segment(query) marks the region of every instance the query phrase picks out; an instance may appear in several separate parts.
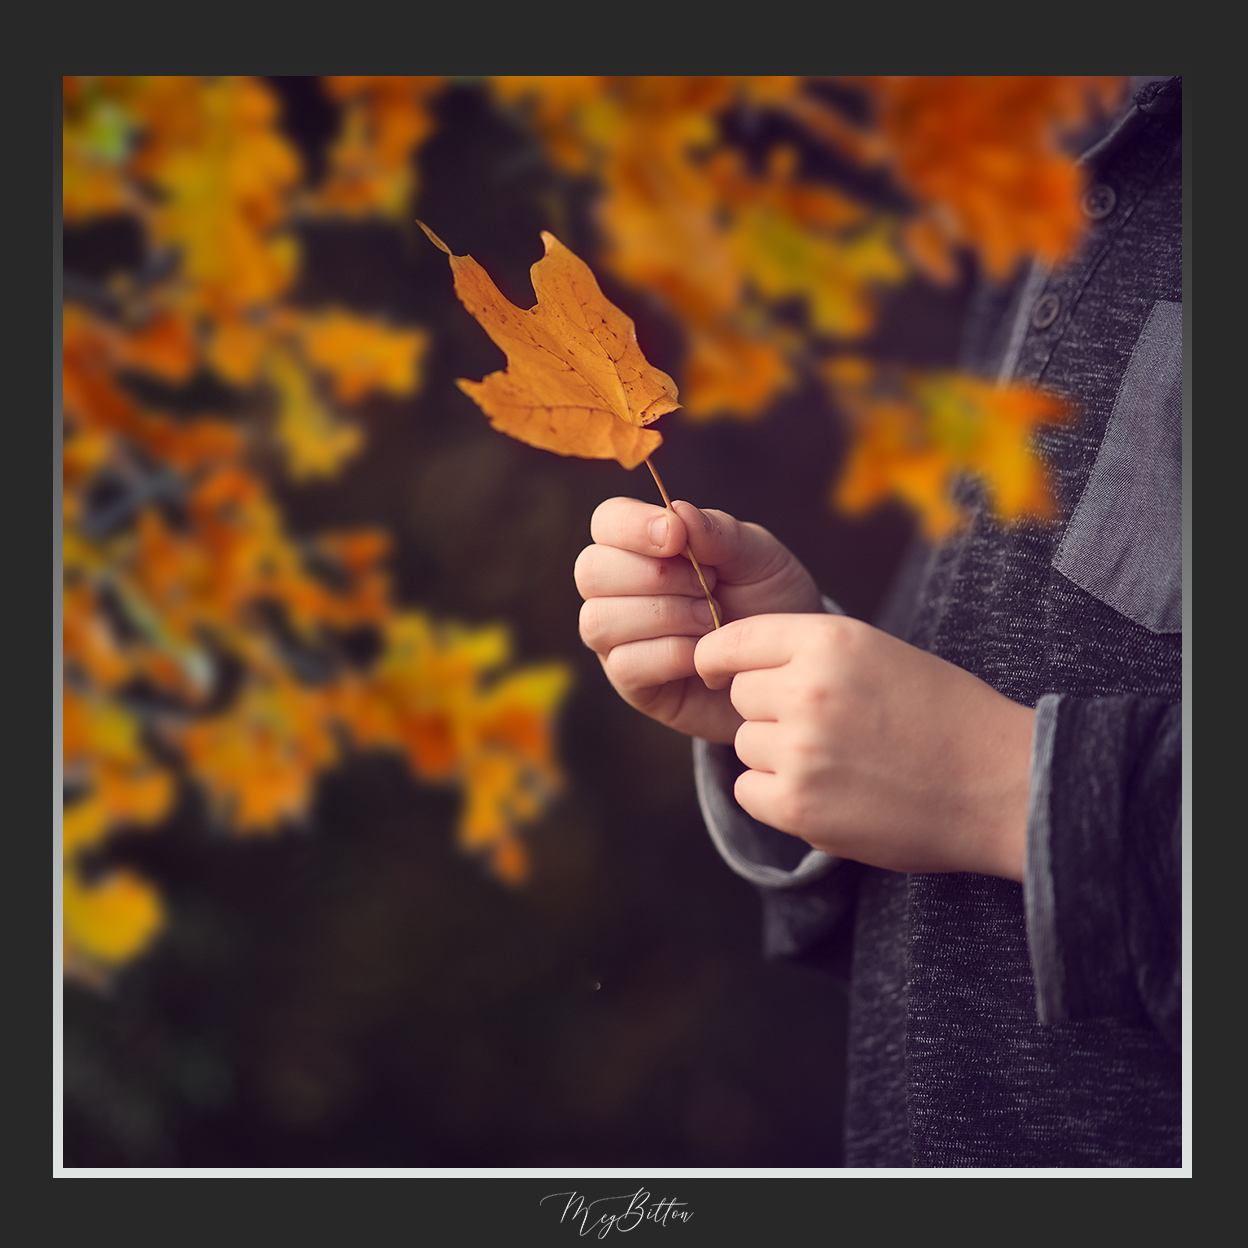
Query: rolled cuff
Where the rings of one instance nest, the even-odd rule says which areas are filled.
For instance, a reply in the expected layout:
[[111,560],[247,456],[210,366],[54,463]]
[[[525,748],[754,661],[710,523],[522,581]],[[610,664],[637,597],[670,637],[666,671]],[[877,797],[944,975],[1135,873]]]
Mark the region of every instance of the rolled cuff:
[[1180,1045],[1182,980],[1181,706],[1161,699],[1119,695],[1089,699],[1049,694],[1038,702],[1033,742],[1024,891],[1028,945],[1036,991],[1038,1021],[1045,1025],[1107,1018],[1131,1026],[1152,1024],[1177,1052]]
[[1062,1022],[1068,1017],[1064,999],[1063,973],[1057,935],[1055,891],[1052,862],[1050,803],[1052,756],[1061,694],[1049,694],[1040,699],[1036,708],[1031,751],[1024,889],[1027,937],[1035,987],[1038,1020],[1043,1024]]
[[[755,885],[769,889],[799,888],[827,875],[840,860],[808,846],[798,838],[757,821],[737,804],[733,791],[736,778],[744,770],[731,746],[694,738],[693,745],[695,782],[702,815],[717,851],[732,870]],[[825,595],[821,599],[827,614],[845,614],[836,602]]]
[[827,874],[838,860],[808,846],[799,839],[755,820],[735,801],[733,786],[742,769],[731,746],[694,739],[693,746],[695,782],[701,811],[712,840],[721,856],[732,870],[755,885],[772,889],[783,889],[803,886]]

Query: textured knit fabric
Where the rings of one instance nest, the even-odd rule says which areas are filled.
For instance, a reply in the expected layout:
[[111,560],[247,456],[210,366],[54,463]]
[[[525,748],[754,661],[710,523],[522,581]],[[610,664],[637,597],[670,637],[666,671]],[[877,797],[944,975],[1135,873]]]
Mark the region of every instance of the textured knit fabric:
[[1059,271],[1031,270],[1010,286],[984,289],[968,319],[966,366],[988,377],[1037,383],[1072,400],[1078,417],[1036,435],[1061,508],[1059,523],[996,523],[973,479],[957,487],[969,522],[940,548],[915,552],[881,626],[977,675],[1016,702],[1036,707],[1025,884],[970,873],[907,876],[830,858],[750,819],[730,797],[739,765],[730,748],[694,743],[703,812],[728,863],[759,886],[764,902],[764,951],[848,972],[851,997],[845,1162],[851,1166],[984,1167],[1177,1166],[1181,1164],[1180,850],[1182,256],[1181,251],[1181,81],[1148,86],[1115,129],[1084,158],[1097,209],[1081,254]]

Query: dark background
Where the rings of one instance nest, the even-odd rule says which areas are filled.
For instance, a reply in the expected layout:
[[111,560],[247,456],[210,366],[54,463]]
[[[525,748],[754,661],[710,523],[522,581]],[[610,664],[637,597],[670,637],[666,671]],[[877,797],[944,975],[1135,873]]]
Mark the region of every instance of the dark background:
[[[454,297],[447,260],[413,227],[323,223],[301,227],[306,256],[297,299],[316,306],[332,301],[434,332],[423,391],[411,401],[372,400],[361,407],[369,448],[328,485],[280,489],[292,528],[382,524],[394,535],[397,599],[468,623],[508,622],[520,662],[567,661],[576,681],[558,726],[568,790],[530,834],[532,881],[516,891],[499,884],[454,846],[455,795],[415,785],[397,759],[363,755],[324,780],[308,827],[245,842],[212,834],[192,794],[166,829],[119,840],[111,853],[159,881],[173,917],[162,942],[102,996],[68,983],[64,995],[64,1158],[66,1166],[799,1167],[840,1165],[846,1005],[838,986],[805,968],[762,962],[755,892],[720,861],[699,819],[688,741],[625,707],[579,640],[572,570],[597,503],[618,493],[659,501],[648,473],[538,451],[496,433],[453,381],[501,368],[506,361]],[[899,508],[851,522],[832,512],[827,495],[847,443],[841,426],[815,386],[789,393],[762,421],[692,424],[678,412],[664,418],[657,462],[672,495],[760,522],[787,544],[852,616],[874,618],[913,526]],[[418,213],[458,254],[471,253],[516,304],[533,303],[527,268],[544,254],[539,232],[547,228],[593,265],[592,191],[552,171],[530,138],[492,110],[481,90],[465,84],[440,99],[438,132],[421,150]],[[891,297],[869,350],[926,367],[953,361],[966,284],[944,292],[913,286]],[[619,286],[595,263],[604,293],[634,318],[647,359],[680,379],[680,330],[645,293]],[[278,79],[290,131],[315,173],[337,118],[312,79]],[[67,283],[137,261],[126,226],[103,224],[65,238]]]

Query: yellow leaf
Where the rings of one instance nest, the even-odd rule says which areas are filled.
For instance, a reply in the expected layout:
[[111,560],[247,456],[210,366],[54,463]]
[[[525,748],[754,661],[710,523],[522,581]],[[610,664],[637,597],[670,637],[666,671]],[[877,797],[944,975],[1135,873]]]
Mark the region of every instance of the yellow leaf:
[[337,473],[345,462],[360,450],[363,440],[359,429],[342,421],[317,395],[311,379],[300,365],[284,352],[274,351],[269,359],[269,376],[279,396],[277,435],[286,453],[289,471],[296,481],[330,477]]
[[65,871],[63,878],[63,908],[65,960],[70,969],[79,958],[115,966],[130,960],[146,949],[164,924],[164,911],[158,894],[136,875],[127,871],[117,872],[95,885],[85,885],[73,871]]
[[75,802],[64,809],[62,824],[62,856],[68,859],[83,849],[101,842],[106,838],[115,821],[112,814],[98,797],[92,796]]
[[508,356],[508,368],[477,382],[461,380],[458,385],[484,409],[493,427],[531,445],[565,455],[615,459],[630,470],[649,457],[661,443],[661,435],[644,427],[677,407],[677,389],[671,377],[647,363],[637,342],[633,322],[603,296],[589,267],[547,232],[541,233],[547,254],[530,269],[538,304],[526,312],[508,302],[482,268],[469,256],[458,257],[421,222],[427,236],[449,256],[458,297]]
[[63,822],[63,854],[67,859],[86,846],[102,841],[116,826],[140,826],[157,824],[169,811],[177,794],[173,777],[148,756],[142,741],[139,721],[115,702],[101,696],[84,697],[66,686],[63,692],[63,748],[66,773],[88,791],[65,808]]
[[799,295],[806,301],[814,329],[823,334],[846,337],[867,333],[874,321],[876,291],[881,285],[899,283],[906,275],[906,267],[891,241],[889,228],[884,222],[851,235],[833,236],[817,232],[767,208],[750,208],[740,212],[732,234],[741,267],[764,297],[777,301]]

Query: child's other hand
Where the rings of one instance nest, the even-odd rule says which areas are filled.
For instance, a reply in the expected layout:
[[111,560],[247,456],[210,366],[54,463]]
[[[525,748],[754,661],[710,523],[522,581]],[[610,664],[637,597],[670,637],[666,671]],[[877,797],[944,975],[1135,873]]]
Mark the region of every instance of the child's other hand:
[[1033,710],[1012,701],[969,672],[854,619],[826,615],[756,616],[730,624],[696,643],[696,668],[709,689],[730,693],[732,705],[744,721],[735,735],[735,752],[748,769],[736,780],[735,799],[750,815],[833,855],[900,872],[971,871],[1023,880]]
[[613,498],[598,506],[590,523],[594,544],[582,551],[575,568],[576,587],[585,600],[580,617],[581,639],[597,653],[610,682],[630,705],[676,730],[714,741],[731,742],[741,721],[726,689],[709,690],[695,670],[694,652],[698,639],[715,628],[696,571],[682,553],[688,543],[698,559],[724,623],[760,613],[822,612],[819,590],[801,563],[766,530],[716,510],[700,511],[684,501],[674,503],[675,518],[663,508],[628,498]]

